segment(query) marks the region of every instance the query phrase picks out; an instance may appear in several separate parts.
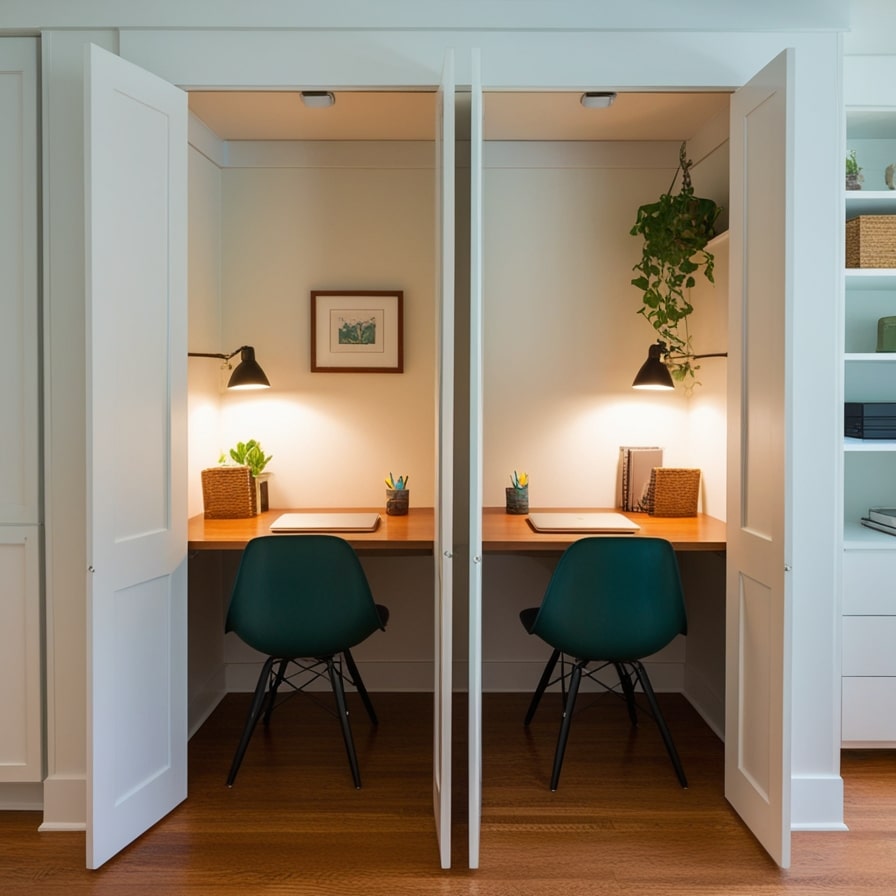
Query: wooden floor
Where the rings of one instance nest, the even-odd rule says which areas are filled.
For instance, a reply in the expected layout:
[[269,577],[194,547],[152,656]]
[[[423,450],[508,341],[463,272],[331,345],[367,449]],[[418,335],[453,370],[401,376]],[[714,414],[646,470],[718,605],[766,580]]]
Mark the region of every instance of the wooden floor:
[[[354,702],[352,715],[364,786],[359,792],[352,787],[336,720],[302,697],[277,711],[269,731],[258,730],[233,789],[223,784],[247,704],[247,695],[230,695],[190,743],[189,798],[166,819],[97,872],[84,870],[84,833],[38,833],[39,813],[0,812],[0,894],[82,895],[258,894],[345,894],[519,896],[631,894],[658,896],[762,896],[779,893],[857,896],[896,891],[896,752],[844,752],[847,832],[795,833],[792,870],[782,872],[771,862],[722,797],[722,746],[680,696],[660,695],[691,785],[681,790],[651,721],[631,732],[622,703],[604,700],[576,715],[558,793],[550,794],[547,784],[558,720],[556,698],[544,704],[528,733],[520,725],[527,698],[518,694],[485,697],[484,784],[481,868],[467,871],[466,827],[456,825],[452,871],[439,870],[431,807],[431,698],[426,695],[374,695],[381,723],[375,732]],[[464,749],[459,749],[455,811],[465,818]]]

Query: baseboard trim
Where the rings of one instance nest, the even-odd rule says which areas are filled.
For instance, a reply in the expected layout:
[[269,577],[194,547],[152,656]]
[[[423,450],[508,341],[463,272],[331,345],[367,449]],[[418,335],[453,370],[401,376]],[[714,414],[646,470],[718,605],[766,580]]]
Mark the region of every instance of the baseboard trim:
[[0,811],[40,811],[43,807],[43,785],[38,782],[12,782],[0,784]]
[[69,831],[86,830],[86,776],[80,776],[51,776],[46,779],[43,786],[44,796],[44,817],[39,831]]
[[843,816],[844,799],[843,780],[840,775],[826,775],[810,776],[794,775],[791,779],[791,831],[847,831]]

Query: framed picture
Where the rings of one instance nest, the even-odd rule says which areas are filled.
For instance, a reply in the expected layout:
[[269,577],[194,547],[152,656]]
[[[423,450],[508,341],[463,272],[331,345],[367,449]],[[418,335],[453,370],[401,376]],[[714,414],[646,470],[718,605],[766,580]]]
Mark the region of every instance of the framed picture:
[[311,372],[388,373],[403,373],[403,291],[311,291]]

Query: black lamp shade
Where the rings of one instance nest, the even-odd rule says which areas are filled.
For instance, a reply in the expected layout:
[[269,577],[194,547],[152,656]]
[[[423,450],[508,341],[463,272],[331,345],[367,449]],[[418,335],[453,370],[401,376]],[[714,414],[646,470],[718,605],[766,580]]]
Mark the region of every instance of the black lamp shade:
[[650,346],[647,360],[643,364],[633,380],[632,387],[636,389],[649,390],[671,390],[675,388],[668,367],[662,362],[662,357],[666,352],[666,347],[664,343],[658,342]]
[[241,360],[233,371],[228,383],[228,389],[236,389],[243,390],[269,388],[270,384],[264,372],[255,359],[254,347],[243,347],[240,352]]

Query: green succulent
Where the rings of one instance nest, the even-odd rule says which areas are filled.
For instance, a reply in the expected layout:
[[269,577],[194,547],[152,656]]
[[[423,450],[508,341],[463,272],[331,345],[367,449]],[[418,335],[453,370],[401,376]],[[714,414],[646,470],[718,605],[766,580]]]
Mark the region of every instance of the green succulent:
[[[252,439],[246,442],[238,442],[236,446],[229,451],[230,458],[237,464],[248,466],[253,476],[257,477],[272,458],[272,455],[265,455],[259,443]],[[226,457],[222,454],[218,461],[222,463],[226,462]]]

